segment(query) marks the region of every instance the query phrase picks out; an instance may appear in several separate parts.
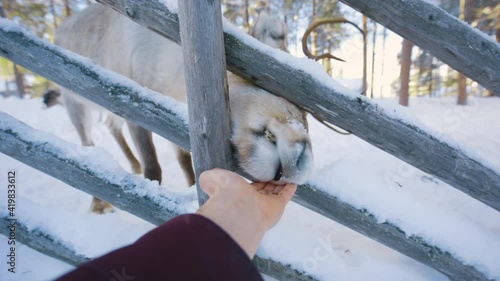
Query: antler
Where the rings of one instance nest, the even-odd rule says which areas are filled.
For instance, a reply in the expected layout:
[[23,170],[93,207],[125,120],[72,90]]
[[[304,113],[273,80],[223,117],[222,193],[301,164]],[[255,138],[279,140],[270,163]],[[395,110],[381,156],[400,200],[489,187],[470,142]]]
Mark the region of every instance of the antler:
[[353,26],[362,33],[363,37],[367,36],[360,27],[355,24],[355,23],[344,18],[330,18],[326,19],[317,20],[310,24],[306,30],[302,38],[302,47],[304,54],[308,57],[317,61],[321,59],[332,59],[344,62],[346,61],[333,55],[328,53],[317,56],[312,54],[309,49],[307,45],[307,40],[311,32],[318,27],[322,25],[331,24],[340,24],[345,23],[349,24]]
[[[333,55],[329,53],[327,53],[317,56],[312,54],[309,50],[307,44],[307,40],[311,32],[318,27],[322,25],[331,24],[337,24],[346,23],[354,26],[357,30],[361,32],[364,39],[366,36],[365,32],[361,28],[351,21],[344,18],[331,18],[325,19],[318,20],[310,24],[306,30],[302,38],[302,47],[304,54],[308,57],[317,61],[323,59],[332,59],[344,62],[346,61]],[[310,113],[315,119],[325,126],[337,133],[344,135],[349,135],[352,133],[348,131],[344,132],[334,127],[330,124],[328,124],[325,120],[313,113]]]

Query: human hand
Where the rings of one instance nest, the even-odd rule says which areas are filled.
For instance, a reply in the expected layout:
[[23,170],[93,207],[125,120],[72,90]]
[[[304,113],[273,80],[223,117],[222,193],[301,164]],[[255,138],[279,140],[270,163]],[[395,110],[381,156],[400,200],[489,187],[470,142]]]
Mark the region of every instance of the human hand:
[[292,198],[297,188],[295,184],[277,185],[270,183],[254,183],[250,184],[237,174],[232,172],[220,169],[211,170],[203,172],[200,176],[200,186],[210,197],[206,203],[199,209],[197,213],[210,219],[216,223],[228,233],[243,249],[252,259],[265,232],[275,225],[281,217],[284,211],[285,206]]

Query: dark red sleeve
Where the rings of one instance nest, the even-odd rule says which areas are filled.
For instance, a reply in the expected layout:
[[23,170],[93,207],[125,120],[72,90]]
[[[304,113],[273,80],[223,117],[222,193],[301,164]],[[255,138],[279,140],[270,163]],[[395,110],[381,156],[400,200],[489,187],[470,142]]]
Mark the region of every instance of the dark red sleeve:
[[56,280],[61,281],[112,281],[139,281],[144,280],[148,281],[183,280],[263,280],[249,258],[239,245],[223,230],[210,220],[202,216],[190,214],[177,217],[163,224],[145,235],[133,244],[107,254],[82,265]]

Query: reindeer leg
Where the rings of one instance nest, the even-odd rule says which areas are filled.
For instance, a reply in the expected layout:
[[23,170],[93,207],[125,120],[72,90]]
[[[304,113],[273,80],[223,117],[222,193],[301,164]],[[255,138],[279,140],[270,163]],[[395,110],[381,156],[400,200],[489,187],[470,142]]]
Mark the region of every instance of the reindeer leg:
[[127,122],[133,141],[141,159],[141,163],[144,168],[144,176],[151,180],[156,180],[161,183],[162,175],[160,166],[158,162],[156,151],[152,139],[152,133],[149,131],[130,122]]
[[177,158],[182,169],[185,175],[187,182],[189,186],[193,186],[195,183],[195,175],[192,164],[192,160],[191,155],[189,151],[186,151],[176,146],[176,150]]
[[[87,107],[82,103],[78,101],[70,96],[72,94],[65,94],[65,106],[71,121],[76,129],[80,137],[83,146],[94,146],[94,144],[91,136],[92,124],[92,118],[91,113]],[[113,208],[110,204],[95,197],[94,196],[90,207],[90,211],[94,213],[101,214],[109,213],[113,211]]]
[[122,129],[123,122],[116,119],[117,117],[113,115],[108,115],[108,116],[105,122],[112,135],[119,145],[122,151],[128,160],[131,165],[132,172],[135,174],[141,174],[142,172],[141,166],[139,162],[132,152],[125,139],[123,134]]

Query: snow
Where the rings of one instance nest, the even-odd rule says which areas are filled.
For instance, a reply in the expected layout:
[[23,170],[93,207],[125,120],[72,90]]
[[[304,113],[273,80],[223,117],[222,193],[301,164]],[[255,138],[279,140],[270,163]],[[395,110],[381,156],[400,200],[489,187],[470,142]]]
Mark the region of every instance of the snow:
[[164,4],[171,13],[173,13],[177,14],[178,12],[178,0],[159,0],[160,3]]
[[[476,266],[492,278],[500,280],[500,214],[442,182],[377,149],[354,136],[343,136],[333,133],[310,117],[310,126],[315,162],[311,183],[357,208],[366,208],[381,223],[387,221],[400,227],[407,234],[420,236],[463,261]],[[291,202],[281,222],[266,235],[258,253],[264,257],[272,257],[323,280],[447,280],[443,275],[332,221]],[[132,242],[154,226],[123,211],[101,216],[87,213],[91,197],[2,154],[0,160],[0,181],[4,182],[5,172],[11,168],[18,171],[18,218],[26,221],[31,228],[40,227],[55,234],[67,245],[88,256],[96,256]],[[495,165],[500,165],[500,153],[497,149],[500,137],[499,112],[500,98],[472,98],[468,107],[456,107],[453,99],[411,99],[409,109],[418,121],[458,143],[468,146],[483,158],[488,158]],[[0,109],[37,129],[54,134],[66,141],[78,144],[79,139],[62,107],[44,108],[40,99],[23,100],[8,98],[0,100]],[[193,212],[196,208],[196,190],[187,187],[181,170],[176,162],[174,150],[168,142],[155,135],[154,139],[162,166],[164,182],[161,191],[147,191],[170,197],[185,207],[182,212]],[[20,272],[13,275],[0,270],[0,280],[49,280],[72,268],[24,247],[18,247]],[[128,171],[128,163],[102,123],[95,117],[97,125],[92,132],[98,140],[96,151],[113,156],[99,157],[102,167],[110,166],[115,158]],[[6,185],[0,185],[0,194],[6,194]],[[5,211],[5,202],[0,202],[0,210]],[[0,243],[6,243],[6,239],[0,236]],[[40,134],[37,138],[43,142],[44,135]],[[125,137],[132,144],[126,131]]]

